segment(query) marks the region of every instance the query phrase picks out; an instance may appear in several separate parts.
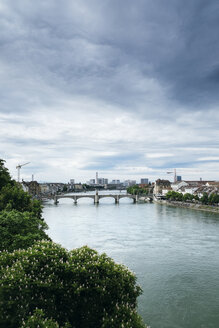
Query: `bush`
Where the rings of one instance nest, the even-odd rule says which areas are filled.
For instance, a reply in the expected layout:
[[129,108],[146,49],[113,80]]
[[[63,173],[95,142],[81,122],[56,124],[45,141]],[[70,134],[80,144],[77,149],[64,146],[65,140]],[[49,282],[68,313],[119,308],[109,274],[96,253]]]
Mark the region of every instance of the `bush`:
[[0,160],[0,192],[1,190],[4,186],[5,186],[9,184],[11,185],[15,184],[15,181],[11,179],[10,175],[7,168],[6,169],[4,165],[5,161],[1,159]]
[[17,184],[16,184],[12,186],[11,185],[7,185],[2,188],[0,194],[0,210],[5,210],[3,209],[12,210],[14,209],[21,212],[25,212],[27,211],[31,212],[40,219],[42,212],[42,207],[39,201],[35,200],[32,200],[31,196],[26,192],[24,192],[22,188]]
[[41,241],[26,250],[18,250],[11,253],[2,251],[0,259],[0,327],[14,328],[21,326],[23,320],[28,322],[36,309],[42,309],[46,317],[56,321],[61,327],[67,323],[72,327],[88,328],[111,327],[141,328],[145,326],[136,311],[136,299],[141,293],[140,287],[136,285],[136,276],[125,267],[116,263],[104,254],[100,255],[95,251],[87,247],[83,247],[69,252],[60,246],[48,241]]
[[183,199],[183,195],[184,194],[173,191],[168,191],[166,195],[166,198],[169,200],[178,201],[182,201]]
[[201,200],[202,204],[207,205],[208,203],[208,194],[205,192],[204,191],[202,198],[201,196]]
[[26,321],[25,322],[23,321],[21,328],[59,328],[59,324],[52,319],[50,319],[46,318],[44,313],[42,310],[38,309],[36,310],[35,310],[33,315],[30,315]]
[[183,201],[187,202],[185,201],[193,202],[191,201],[195,198],[194,197],[193,195],[189,193],[185,193],[183,196]]
[[36,217],[30,212],[19,212],[15,210],[9,211],[4,211],[0,212],[0,251],[6,250],[10,252],[16,249],[23,248],[27,248],[33,245],[35,241],[46,239],[50,239],[45,232],[48,227],[44,220]]

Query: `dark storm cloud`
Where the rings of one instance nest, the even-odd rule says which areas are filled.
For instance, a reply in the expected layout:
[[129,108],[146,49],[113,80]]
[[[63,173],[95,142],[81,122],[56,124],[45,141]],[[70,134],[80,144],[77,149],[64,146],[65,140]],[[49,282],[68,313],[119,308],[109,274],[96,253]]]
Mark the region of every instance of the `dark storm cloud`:
[[178,14],[178,30],[177,39],[173,45],[172,52],[169,59],[165,58],[164,63],[162,59],[157,69],[157,75],[163,78],[172,85],[172,95],[178,101],[191,107],[199,108],[201,107],[205,108],[219,102],[219,79],[218,79],[219,65],[218,57],[219,53],[218,35],[219,25],[219,2],[210,0],[212,1],[193,1],[181,2]]
[[7,82],[2,92],[3,106],[2,110],[13,109],[13,101],[17,103],[17,110],[32,108],[35,102],[47,102],[58,90],[68,94],[84,94],[129,108],[139,108],[141,103],[147,103],[140,111],[150,112],[150,105],[154,105],[161,113],[165,108],[165,100],[161,98],[159,93],[151,83],[156,83],[164,86],[167,97],[167,107],[174,109],[174,100],[183,105],[195,108],[217,103],[219,95],[218,90],[219,70],[218,53],[219,3],[215,1],[156,1],[120,1],[116,0],[96,1],[48,1],[28,2],[23,0],[13,1],[2,1],[4,5],[2,12],[0,41],[2,61],[12,68],[11,75],[16,92],[12,92],[10,99],[3,100],[10,87]]
[[[152,168],[164,170],[169,167],[194,167],[200,158],[218,157],[218,149],[219,55],[218,31],[219,27],[219,3],[215,0],[190,0],[185,1],[177,0],[89,0],[41,0],[37,1],[19,0],[0,0],[0,134],[5,157],[12,159],[10,153],[15,154],[11,167],[32,153],[31,163],[39,159],[48,162],[51,169],[47,173],[51,179],[59,167],[67,162],[66,175],[70,174],[72,164],[85,175],[85,170],[120,170],[128,175],[133,173],[135,167],[140,168],[134,173],[152,172]],[[119,156],[103,156],[112,152]],[[170,158],[163,156],[170,153]],[[191,147],[197,148],[194,153]]]

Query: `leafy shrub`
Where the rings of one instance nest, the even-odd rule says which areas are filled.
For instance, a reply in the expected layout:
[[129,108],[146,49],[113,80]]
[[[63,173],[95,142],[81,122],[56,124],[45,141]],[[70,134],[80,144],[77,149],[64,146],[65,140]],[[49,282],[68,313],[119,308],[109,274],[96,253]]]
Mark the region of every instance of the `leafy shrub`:
[[12,253],[2,252],[0,258],[0,327],[14,328],[21,326],[22,322],[28,321],[36,309],[42,309],[46,317],[54,320],[62,327],[68,322],[71,327],[90,328],[113,328],[124,327],[141,328],[145,326],[136,312],[136,299],[141,293],[141,288],[136,285],[136,277],[129,269],[116,263],[104,254],[100,255],[95,251],[87,247],[76,249],[69,252],[60,246],[48,241],[41,241],[26,250],[17,250]]
[[36,217],[30,212],[20,212],[15,210],[9,211],[4,211],[0,212],[0,251],[6,250],[10,252],[16,249],[23,248],[27,248],[33,245],[35,241],[46,239],[50,239],[45,232],[48,227],[44,220]]
[[21,212],[25,212],[27,211],[31,212],[36,216],[40,218],[42,213],[42,208],[40,202],[36,200],[32,200],[31,196],[26,192],[17,184],[16,184],[12,186],[11,185],[7,185],[2,188],[0,194],[0,210],[5,210],[3,209],[12,210],[14,209]]
[[204,203],[204,205],[208,204],[208,194],[205,192],[204,191],[202,198],[201,196],[201,201],[203,205]]
[[52,319],[50,319],[46,318],[44,313],[42,310],[38,309],[36,310],[35,310],[33,315],[30,315],[26,321],[25,322],[23,321],[21,328],[59,328],[59,324]]
[[178,201],[182,201],[183,199],[183,195],[184,194],[173,191],[168,191],[166,195],[166,198],[169,200]]
[[0,160],[0,192],[1,190],[4,186],[5,186],[9,184],[11,185],[15,183],[16,182],[12,180],[9,173],[7,167],[6,169],[4,165],[5,161],[1,159]]

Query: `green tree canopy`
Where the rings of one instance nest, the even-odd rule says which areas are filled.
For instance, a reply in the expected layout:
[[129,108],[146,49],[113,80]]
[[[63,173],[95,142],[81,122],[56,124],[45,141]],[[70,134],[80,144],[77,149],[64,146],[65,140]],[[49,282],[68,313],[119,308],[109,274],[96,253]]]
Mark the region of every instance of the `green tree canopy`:
[[140,195],[145,194],[143,195],[148,195],[149,192],[151,188],[151,186],[149,185],[142,187],[141,187],[138,185],[134,185],[127,188],[127,193],[134,195],[138,195],[136,194]]
[[[59,324],[55,321],[52,319],[50,319],[46,318],[44,313],[43,310],[39,309],[35,310],[33,315],[31,315],[26,319],[28,320],[23,321],[22,324],[21,328],[60,328]],[[66,328],[68,327],[66,326],[65,326]]]
[[201,200],[202,204],[206,204],[204,205],[208,204],[208,194],[205,192],[204,191],[202,198],[201,196]]
[[6,250],[10,252],[16,249],[23,248],[27,248],[33,245],[34,242],[40,240],[45,239],[50,240],[45,231],[48,227],[44,220],[36,217],[30,212],[19,212],[15,210],[9,211],[4,211],[0,212],[0,251]]
[[0,326],[10,328],[20,327],[23,321],[28,321],[37,308],[42,309],[46,317],[58,323],[61,328],[68,322],[72,327],[89,328],[116,328],[120,327],[133,328],[141,328],[145,327],[136,311],[137,298],[141,293],[141,289],[136,283],[136,276],[125,267],[116,263],[104,254],[100,255],[95,251],[87,247],[76,249],[70,252],[58,245],[47,241],[41,241],[26,250],[17,250],[12,253],[2,252],[0,258]]
[[166,197],[168,200],[179,201],[183,201],[183,194],[178,192],[172,191],[168,191],[166,195]]
[[7,168],[6,169],[4,165],[5,161],[1,159],[0,160],[0,191],[1,193],[1,189],[5,186],[9,184],[11,184],[11,186],[14,182],[11,178]]
[[6,209],[10,210],[14,209],[19,211],[22,212],[28,211],[33,213],[36,216],[40,218],[41,217],[42,209],[40,202],[36,200],[32,200],[31,196],[27,193],[28,192],[23,191],[22,187],[17,184],[13,185],[8,184],[1,189],[0,196],[0,210],[2,210]]

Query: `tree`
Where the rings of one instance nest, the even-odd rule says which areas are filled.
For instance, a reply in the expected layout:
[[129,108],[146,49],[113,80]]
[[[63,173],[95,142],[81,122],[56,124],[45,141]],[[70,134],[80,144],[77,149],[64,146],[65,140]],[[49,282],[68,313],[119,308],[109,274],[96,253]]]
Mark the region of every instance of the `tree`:
[[63,188],[62,192],[63,190],[63,192],[67,192],[68,188],[67,190],[67,185],[64,185]]
[[62,327],[68,322],[71,327],[88,328],[116,328],[120,327],[133,328],[141,328],[145,327],[140,317],[136,312],[137,298],[141,293],[141,289],[136,283],[136,276],[122,265],[117,264],[104,254],[100,255],[95,251],[87,247],[76,249],[70,252],[58,245],[47,241],[41,241],[26,250],[17,250],[12,253],[2,252],[0,258],[0,326],[10,328],[20,327],[23,321],[28,321],[37,308],[43,310],[45,317],[55,321]]
[[189,193],[185,193],[183,196],[183,201],[187,201],[191,202],[193,200],[194,196],[193,195]]
[[218,204],[219,202],[219,195],[215,193],[211,193],[208,198],[208,203],[211,205]]
[[[38,309],[34,311],[34,314],[29,316],[25,322],[23,320],[21,328],[59,328],[59,324],[52,319],[50,319],[46,318],[44,313],[43,310],[39,309]],[[67,328],[67,326],[65,327]]]
[[202,198],[201,196],[201,200],[202,204],[208,204],[208,194],[205,192],[204,191]]
[[197,202],[198,201],[200,200],[198,195],[195,195],[194,198]]
[[26,192],[24,191],[23,190],[21,186],[17,184],[13,185],[7,184],[1,189],[0,196],[0,210],[3,210],[7,208],[9,210],[15,209],[21,212],[25,212],[27,211],[31,212],[40,219],[42,212],[42,208],[41,203],[37,200],[32,200],[31,196]]
[[184,194],[173,191],[168,191],[166,195],[166,197],[167,199],[175,201],[175,200],[178,201],[182,201],[183,199],[183,195]]
[[19,212],[15,210],[9,211],[4,211],[0,212],[0,251],[6,250],[10,252],[14,251],[16,249],[23,248],[27,248],[33,245],[35,241],[45,239],[50,240],[45,231],[48,227],[44,220],[36,217],[30,212]]
[[6,169],[4,165],[5,161],[1,159],[0,160],[0,191],[1,193],[1,189],[5,186],[9,184],[12,185],[14,182],[11,178],[7,168]]
[[149,186],[150,188],[149,184],[148,186],[141,187],[138,185],[134,185],[127,188],[127,193],[134,195],[138,195],[136,194],[140,195],[144,194],[145,195],[149,194]]

